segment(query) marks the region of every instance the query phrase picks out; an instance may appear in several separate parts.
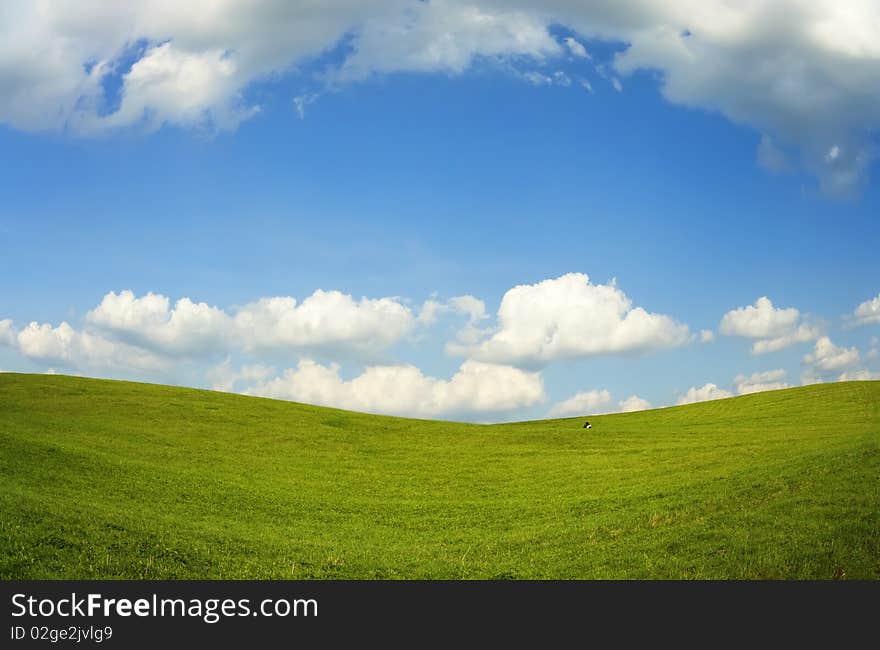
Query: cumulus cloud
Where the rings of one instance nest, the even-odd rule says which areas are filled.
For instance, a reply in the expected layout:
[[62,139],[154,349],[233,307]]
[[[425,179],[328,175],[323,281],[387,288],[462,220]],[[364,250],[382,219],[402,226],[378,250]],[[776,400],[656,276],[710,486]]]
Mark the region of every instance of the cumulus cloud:
[[416,320],[422,325],[433,325],[440,314],[451,312],[467,316],[469,325],[475,325],[487,317],[485,303],[471,295],[453,296],[444,302],[431,299],[424,301]]
[[[291,3],[284,0],[228,0],[221,3],[199,0],[182,4],[156,0],[115,3],[59,1],[47,6],[37,3],[5,3],[0,11],[0,88],[5,100],[0,110],[0,120],[25,129],[66,128],[88,131],[138,124],[153,128],[166,124],[232,129],[260,109],[246,100],[246,89],[255,82],[277,77],[350,40],[343,62],[323,73],[332,83],[361,79],[377,73],[403,71],[459,73],[478,58],[558,55],[563,47],[550,35],[546,23],[532,12],[498,7],[487,11],[476,3],[436,0],[432,2],[336,0],[325,3]],[[118,98],[107,91],[106,79],[118,79]]]
[[168,367],[168,362],[150,352],[131,345],[111,340],[97,334],[75,329],[66,322],[62,322],[56,328],[47,323],[32,322],[17,333],[14,344],[20,354],[32,360],[50,363],[71,369],[108,370],[161,371]]
[[[548,413],[548,417],[564,417],[605,413],[609,412],[608,406],[612,403],[612,394],[607,390],[591,390],[580,392],[553,405]],[[646,410],[653,407],[650,402],[636,395],[631,396],[618,402],[617,412],[632,412]]]
[[704,329],[700,331],[700,343],[709,343],[715,340],[715,335],[713,331],[708,329]]
[[0,321],[0,345],[4,345],[11,346],[15,344],[16,340],[16,333],[11,319],[5,319]]
[[[106,293],[99,305],[85,315],[87,330],[76,332],[67,322],[51,330],[57,343],[71,337],[118,344],[118,350],[141,349],[147,353],[168,357],[199,357],[239,350],[247,353],[296,352],[323,350],[345,357],[386,347],[400,340],[418,324],[427,324],[415,317],[410,308],[397,298],[355,298],[342,292],[317,290],[301,302],[292,297],[266,297],[227,312],[219,308],[184,297],[171,304],[169,297],[151,292],[139,297],[129,290]],[[484,317],[482,302],[470,296],[457,296],[441,308],[465,314],[471,323]],[[21,345],[21,334],[14,331],[11,321],[0,321],[0,343]]]
[[838,381],[861,381],[880,380],[880,372],[877,372],[866,369],[858,369],[860,370],[849,371],[845,371],[838,376]]
[[755,305],[738,308],[729,312],[723,316],[720,327],[721,334],[754,338],[771,338],[783,335],[795,327],[800,318],[800,312],[794,308],[781,309],[775,308],[769,298],[761,297],[756,301]]
[[[238,353],[256,355],[319,353],[338,358],[366,358],[399,341],[416,327],[427,325],[426,310],[430,311],[429,301],[418,318],[399,298],[355,298],[342,292],[317,290],[301,302],[292,297],[267,297],[228,311],[184,297],[173,303],[168,297],[151,292],[139,297],[129,290],[106,293],[99,305],[85,314],[85,329],[77,330],[66,322],[56,327],[34,323],[18,333],[10,320],[0,321],[0,344],[10,345],[29,358],[58,361],[67,367],[82,366],[88,368],[104,366],[150,368],[170,367],[181,360],[195,360]],[[485,318],[484,304],[472,296],[457,296],[439,306],[444,310],[466,315],[469,326]],[[210,383],[224,388],[230,381],[219,376]],[[233,380],[255,378],[237,375]]]
[[737,308],[725,314],[722,318],[719,328],[720,334],[756,339],[752,346],[752,354],[757,355],[777,351],[794,344],[816,340],[821,333],[818,327],[806,323],[800,311],[795,308],[775,308],[771,300],[765,296],[757,299],[754,305]]
[[803,165],[818,175],[824,189],[830,193],[847,193],[859,184],[875,153],[870,134],[880,126],[877,92],[862,93],[861,88],[876,88],[880,70],[876,63],[878,54],[878,8],[870,2],[840,4],[831,0],[795,0],[784,3],[730,3],[719,0],[707,2],[682,1],[662,3],[625,2],[616,13],[602,9],[578,11],[585,21],[599,12],[605,15],[607,33],[626,32],[630,46],[617,57],[616,68],[622,72],[648,68],[661,71],[663,94],[674,103],[717,110],[734,122],[747,124],[796,149]]
[[149,47],[141,59],[135,62],[125,76],[123,99],[118,110],[106,117],[83,121],[83,126],[88,128],[122,126],[141,123],[148,129],[155,129],[167,122],[183,126],[196,126],[208,124],[223,130],[232,129],[259,110],[256,106],[244,106],[238,94],[242,82],[235,57],[231,52],[218,48],[201,51],[185,51],[170,41]]
[[[620,1],[536,0],[337,0],[321,3],[292,3],[285,0],[195,0],[185,3],[150,0],[116,3],[61,0],[49,4],[33,2],[3,3],[0,9],[0,93],[0,120],[21,129],[69,128],[87,131],[142,123],[153,128],[164,123],[232,128],[259,110],[247,92],[257,82],[273,79],[317,60],[320,75],[329,86],[396,71],[459,74],[480,60],[541,61],[566,55],[584,63],[588,58],[583,39],[596,39],[621,45],[605,77],[621,89],[620,77],[641,70],[657,71],[662,93],[671,103],[715,111],[761,135],[758,156],[762,165],[775,171],[796,164],[816,174],[826,192],[845,194],[860,186],[877,154],[875,140],[880,123],[880,8],[868,1],[793,0],[783,3],[732,3],[725,0]],[[551,32],[559,25],[578,35],[557,40]],[[322,54],[336,50],[341,55],[319,62]]]
[[[215,128],[231,128],[258,108],[243,100],[244,89],[252,82],[286,70],[325,51],[368,16],[402,9],[403,2],[363,3],[353,0],[317,4],[270,1],[231,0],[221,3],[205,0],[182,3],[151,0],[117,3],[60,0],[49,5],[28,2],[4,3],[0,11],[0,43],[0,91],[5,98],[0,110],[0,120],[24,129],[68,128],[84,132],[144,122],[150,128],[165,123],[188,126],[210,121]],[[118,80],[118,97],[106,88],[108,79]]]
[[169,298],[159,294],[149,293],[139,299],[129,289],[116,293],[112,291],[105,295],[100,304],[86,315],[86,322],[103,330],[111,332],[132,343],[167,353],[187,355],[197,355],[219,348],[228,336],[231,323],[229,317],[221,310],[202,302],[196,303],[187,298],[180,298],[171,309]]
[[817,327],[805,324],[802,324],[788,334],[770,339],[760,340],[753,343],[752,352],[757,355],[773,352],[780,350],[794,344],[808,342],[814,340],[820,335],[820,331]]
[[852,327],[856,327],[871,324],[880,324],[880,293],[877,297],[867,300],[856,307],[853,313],[847,319],[847,323]]
[[790,387],[790,384],[784,381],[787,373],[784,369],[778,369],[767,371],[754,373],[750,376],[738,375],[734,380],[738,394],[742,395],[759,392],[782,389]]
[[251,364],[242,366],[239,370],[234,369],[231,359],[227,358],[223,362],[208,369],[206,377],[212,390],[227,392],[232,392],[238,382],[246,382],[250,384],[263,381],[270,377],[275,372],[273,368],[260,364]]
[[318,290],[299,303],[292,297],[273,297],[263,298],[240,308],[233,318],[234,335],[246,352],[314,349],[332,347],[335,351],[344,350],[365,352],[388,346],[398,341],[412,330],[417,321],[411,310],[397,298],[387,297],[372,299],[364,297],[358,300],[343,292]]
[[836,345],[826,336],[822,336],[815,344],[813,353],[803,356],[804,363],[812,365],[815,369],[825,372],[831,372],[849,368],[859,363],[860,357],[858,350],[854,347],[844,348]]
[[591,390],[580,392],[552,406],[548,414],[549,417],[563,417],[590,414],[594,414],[605,408],[612,400],[610,392],[606,390]]
[[425,417],[467,415],[507,412],[539,403],[546,398],[540,375],[511,367],[468,360],[463,363],[455,374],[447,380],[426,376],[417,368],[411,365],[377,366],[367,367],[361,374],[350,380],[343,379],[336,364],[327,366],[305,358],[294,369],[288,369],[280,376],[257,383],[245,392],[250,394],[374,413]]
[[618,403],[619,411],[622,412],[632,412],[652,409],[652,404],[648,401],[636,395],[632,395]]
[[734,396],[728,391],[720,388],[713,383],[707,383],[701,387],[692,387],[682,396],[678,399],[677,404],[681,405],[726,398]]
[[464,2],[452,0],[434,0],[430,2],[403,3],[400,11],[380,12],[360,25],[350,54],[332,77],[335,81],[361,79],[377,73],[405,72],[433,72],[462,73],[478,58],[505,58],[526,56],[536,59],[560,55],[564,49],[549,33],[547,21],[530,8],[510,9],[500,5],[487,8],[479,2]]
[[470,295],[454,296],[449,300],[449,304],[454,311],[461,314],[467,315],[471,323],[477,323],[488,317],[486,311],[485,302]]
[[571,273],[555,279],[546,280],[533,285],[519,285],[505,292],[497,314],[498,327],[484,332],[484,340],[472,345],[450,344],[449,352],[469,355],[484,361],[532,366],[540,366],[555,360],[616,353],[637,353],[684,345],[690,338],[688,327],[665,315],[651,313],[640,307],[634,307],[631,300],[613,283],[605,285],[591,283],[587,274]]

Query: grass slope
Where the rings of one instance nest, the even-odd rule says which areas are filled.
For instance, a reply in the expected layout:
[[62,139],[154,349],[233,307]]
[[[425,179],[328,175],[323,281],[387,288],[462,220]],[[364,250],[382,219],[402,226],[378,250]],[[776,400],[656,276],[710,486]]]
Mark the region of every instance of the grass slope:
[[592,431],[582,431],[580,418],[487,426],[381,417],[278,401],[181,388],[69,377],[0,374],[0,578],[879,578],[880,563],[880,382],[854,382],[811,386],[647,412],[591,417]]

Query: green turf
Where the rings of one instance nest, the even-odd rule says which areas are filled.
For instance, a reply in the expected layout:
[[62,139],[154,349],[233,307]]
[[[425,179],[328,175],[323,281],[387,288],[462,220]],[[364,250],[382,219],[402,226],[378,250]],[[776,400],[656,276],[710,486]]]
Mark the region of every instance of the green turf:
[[277,401],[182,388],[57,376],[0,374],[0,579],[57,578],[880,578],[880,382],[852,382],[811,386],[647,412],[590,417],[594,429],[583,431],[580,418],[487,426],[381,417]]

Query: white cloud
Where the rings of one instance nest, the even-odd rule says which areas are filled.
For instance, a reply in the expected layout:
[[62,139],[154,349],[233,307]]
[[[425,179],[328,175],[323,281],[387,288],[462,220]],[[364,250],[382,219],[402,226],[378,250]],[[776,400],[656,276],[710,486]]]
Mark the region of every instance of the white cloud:
[[715,338],[715,334],[712,330],[704,329],[700,331],[700,339],[701,343],[708,343],[713,342]]
[[857,364],[861,358],[856,347],[844,348],[836,345],[826,336],[822,336],[815,344],[813,353],[805,355],[803,359],[805,364],[811,364],[816,370],[824,372],[831,372],[849,368]]
[[497,314],[498,328],[484,333],[485,340],[473,345],[451,344],[447,347],[452,353],[469,355],[484,361],[538,366],[556,360],[615,353],[638,353],[683,345],[690,339],[688,327],[665,315],[650,313],[640,307],[633,307],[632,302],[613,282],[607,285],[591,284],[588,275],[571,273],[555,279],[546,280],[533,285],[519,285],[507,291],[503,297]]
[[306,108],[317,100],[319,96],[317,93],[307,93],[297,96],[293,100],[294,106],[297,114],[300,119],[304,119],[306,114]]
[[[267,0],[257,3],[247,0],[194,0],[184,3],[153,0],[113,3],[90,0],[60,0],[52,3],[3,3],[0,13],[0,90],[5,100],[0,107],[0,120],[25,129],[66,128],[89,131],[140,122],[152,128],[166,122],[186,126],[202,125],[207,121],[215,128],[234,128],[241,119],[253,114],[256,108],[242,99],[246,87],[254,81],[283,72],[328,49],[370,16],[400,13],[405,2],[360,2],[356,0],[338,0],[332,3],[290,3],[283,0]],[[117,108],[102,86],[104,79],[117,74],[121,83]],[[131,56],[136,60],[127,70],[122,63]],[[147,44],[140,52],[132,45],[139,43]]]
[[545,74],[535,71],[530,71],[519,74],[519,76],[529,83],[535,86],[557,86],[568,87],[572,85],[572,81],[570,77],[562,71],[556,71],[549,74]]
[[15,345],[23,356],[33,360],[57,364],[69,368],[82,368],[96,370],[115,370],[158,371],[165,370],[168,366],[166,361],[151,353],[134,346],[107,339],[97,334],[76,330],[65,321],[56,327],[48,323],[40,324],[33,322],[17,333]]
[[338,365],[326,366],[305,358],[295,369],[288,369],[281,376],[257,383],[245,392],[251,394],[374,413],[428,417],[507,412],[539,403],[545,399],[542,379],[538,373],[532,373],[505,366],[466,360],[451,379],[446,380],[425,376],[418,368],[408,365],[367,367],[362,374],[350,380],[341,378]]
[[488,317],[484,301],[469,295],[462,295],[453,297],[444,302],[431,299],[425,301],[422,306],[417,317],[419,324],[429,326],[435,323],[440,314],[451,312],[467,316],[469,325],[475,325]]
[[112,291],[105,295],[100,305],[86,314],[86,321],[90,324],[117,335],[128,342],[166,353],[195,356],[221,347],[228,336],[231,324],[229,317],[221,310],[204,303],[194,303],[188,298],[180,298],[171,309],[169,299],[163,295],[150,293],[138,299],[129,289],[116,293]]
[[531,71],[523,73],[522,77],[531,84],[537,86],[550,86],[553,82],[552,78],[536,71]]
[[[612,63],[617,75],[648,69],[658,71],[663,95],[672,103],[715,111],[762,134],[759,156],[770,169],[782,166],[777,152],[790,149],[794,162],[816,174],[828,193],[847,193],[861,184],[877,152],[873,142],[880,124],[880,9],[870,0],[790,0],[784,3],[732,2],[725,0],[607,0],[587,3],[579,0],[381,0],[337,0],[321,3],[280,0],[194,0],[185,3],[152,0],[112,3],[89,0],[59,0],[51,3],[25,2],[0,4],[0,120],[21,129],[68,128],[98,129],[141,122],[153,127],[163,123],[231,128],[258,108],[246,96],[254,82],[275,79],[345,43],[340,63],[319,63],[329,85],[382,73],[425,72],[462,73],[478,60],[539,61],[568,54],[585,61],[584,37],[627,44]],[[563,25],[581,37],[555,40],[550,27]],[[114,75],[122,82],[118,102],[102,82]],[[618,76],[606,75],[619,88]]]
[[432,299],[428,299],[423,304],[416,319],[419,324],[425,326],[430,326],[436,323],[439,315],[449,310],[449,305]]
[[769,339],[760,340],[753,343],[752,350],[753,354],[759,355],[776,351],[783,349],[797,343],[802,343],[815,340],[821,333],[817,327],[805,324],[801,324],[793,331],[785,335]]
[[333,76],[334,80],[362,79],[376,73],[402,72],[442,72],[457,74],[467,69],[478,58],[505,58],[526,56],[535,59],[561,55],[563,49],[550,34],[546,20],[528,7],[523,10],[510,10],[503,6],[482,7],[480,2],[464,2],[453,0],[434,0],[430,2],[402,3],[400,11],[380,13],[364,21],[357,32],[351,53]]
[[[248,304],[228,314],[219,308],[184,297],[172,305],[168,297],[150,292],[138,298],[130,289],[106,294],[98,306],[85,315],[86,329],[78,332],[66,322],[56,328],[34,323],[18,334],[9,320],[0,321],[0,344],[11,345],[30,358],[58,359],[70,364],[99,365],[96,358],[103,357],[106,366],[114,353],[120,357],[111,363],[115,366],[155,367],[169,365],[173,359],[203,357],[240,351],[261,354],[318,351],[340,357],[369,355],[400,340],[418,325],[426,325],[425,309],[430,307],[429,300],[419,320],[398,298],[358,299],[338,291],[316,291],[299,303],[293,297],[267,297]],[[456,296],[441,308],[468,316],[469,324],[486,317],[482,302],[471,296]],[[217,379],[218,385],[226,385],[226,381]]]
[[862,93],[861,88],[876,88],[880,79],[877,4],[870,2],[839,3],[832,0],[794,0],[783,3],[731,3],[720,0],[705,2],[682,0],[660,4],[627,1],[614,13],[609,4],[579,12],[568,2],[561,2],[586,23],[591,18],[606,19],[605,34],[627,33],[630,47],[617,57],[616,68],[622,72],[646,68],[659,70],[663,76],[663,94],[673,103],[719,111],[734,122],[749,125],[798,150],[803,164],[819,176],[825,191],[846,193],[859,183],[874,154],[870,134],[880,126],[880,93]]
[[647,410],[652,408],[652,404],[648,401],[635,395],[632,395],[618,403],[620,413],[621,412],[631,412]]
[[9,319],[0,320],[0,345],[10,346],[15,345],[16,339],[16,334],[14,329],[13,322]]
[[725,335],[755,338],[771,338],[783,335],[793,329],[800,318],[800,312],[794,308],[780,309],[774,308],[770,298],[762,297],[756,301],[754,306],[741,307],[725,314],[721,321],[720,332]]
[[880,324],[880,293],[877,297],[867,300],[856,307],[853,313],[847,320],[849,325],[854,327],[871,324]]
[[470,295],[454,296],[448,302],[452,309],[456,312],[468,316],[470,323],[477,323],[487,318],[485,303],[481,300]]
[[[219,308],[184,297],[172,305],[168,297],[150,292],[138,298],[130,289],[106,294],[98,306],[86,314],[84,331],[76,330],[66,322],[57,327],[33,323],[18,333],[9,320],[0,321],[0,344],[10,345],[32,359],[55,360],[67,367],[170,368],[180,361],[241,352],[251,354],[294,354],[312,351],[339,358],[372,356],[379,350],[399,341],[417,326],[427,324],[424,312],[419,320],[398,298],[358,299],[338,291],[316,291],[299,303],[293,297],[269,297],[260,299],[228,313]],[[483,303],[472,296],[456,296],[441,308],[466,315],[470,325],[486,317]],[[216,367],[218,377],[209,380],[214,385],[226,387],[231,379],[222,377],[222,367]],[[246,375],[236,375],[233,380],[248,379]]]
[[208,125],[224,130],[232,129],[257,111],[257,106],[245,106],[238,95],[243,83],[235,56],[229,51],[219,48],[193,52],[183,50],[171,41],[148,47],[142,58],[135,62],[126,74],[123,97],[119,110],[106,117],[93,117],[82,122],[81,127],[87,129],[124,126],[141,123],[148,129],[156,129],[167,123],[183,126],[199,126]]
[[713,383],[708,383],[700,387],[691,387],[677,402],[678,405],[691,404],[693,403],[732,397],[732,393],[718,387]]
[[[548,417],[554,418],[596,414],[609,412],[608,408],[612,402],[612,394],[607,390],[592,390],[579,392],[572,396],[553,405],[548,413]],[[645,410],[652,408],[651,402],[632,394],[632,396],[618,402],[618,412],[631,412]]]
[[226,392],[232,392],[237,378],[237,374],[233,368],[231,359],[227,358],[226,360],[219,364],[208,369],[205,375],[208,382],[212,390]]
[[563,41],[571,54],[576,57],[579,58],[591,59],[592,58],[586,49],[584,45],[572,37],[566,37]]
[[260,364],[243,365],[237,372],[233,367],[231,359],[227,357],[225,361],[207,370],[206,377],[212,390],[227,392],[232,392],[236,384],[241,381],[250,383],[263,381],[267,379],[275,372],[273,368]]
[[876,372],[866,369],[858,369],[860,370],[849,371],[845,371],[838,377],[838,381],[861,381],[880,380],[880,372]]
[[734,309],[723,316],[719,328],[720,334],[756,339],[752,346],[752,353],[757,355],[780,350],[793,344],[815,340],[821,335],[819,329],[806,323],[801,313],[795,308],[775,308],[769,298],[764,296],[757,299],[754,305]]
[[772,371],[756,372],[749,376],[739,375],[734,380],[739,395],[787,388],[791,385],[784,381],[787,373],[784,369],[770,370]]
[[594,414],[611,403],[611,395],[609,391],[605,390],[592,390],[580,392],[552,406],[548,413],[548,417],[563,417],[579,415]]
[[571,80],[568,75],[561,71],[556,71],[553,75],[553,79],[555,84],[560,86],[567,87],[571,86]]
[[243,306],[234,316],[235,337],[248,352],[331,348],[335,351],[369,351],[388,346],[398,341],[412,330],[417,322],[412,311],[397,298],[387,297],[375,299],[363,298],[356,300],[351,296],[338,291],[317,290],[299,304],[294,297],[269,297]]

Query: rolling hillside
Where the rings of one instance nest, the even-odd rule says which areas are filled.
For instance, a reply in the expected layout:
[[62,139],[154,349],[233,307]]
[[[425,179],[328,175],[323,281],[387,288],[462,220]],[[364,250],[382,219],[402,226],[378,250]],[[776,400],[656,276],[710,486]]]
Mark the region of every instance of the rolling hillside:
[[646,412],[590,417],[594,429],[584,432],[581,418],[494,425],[475,425],[374,416],[266,399],[155,385],[43,375],[0,374],[0,578],[880,578],[880,382],[853,382],[810,386]]

